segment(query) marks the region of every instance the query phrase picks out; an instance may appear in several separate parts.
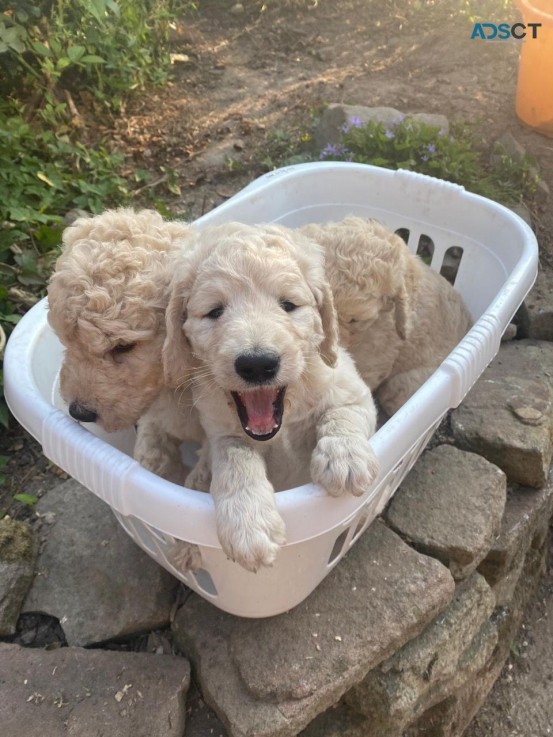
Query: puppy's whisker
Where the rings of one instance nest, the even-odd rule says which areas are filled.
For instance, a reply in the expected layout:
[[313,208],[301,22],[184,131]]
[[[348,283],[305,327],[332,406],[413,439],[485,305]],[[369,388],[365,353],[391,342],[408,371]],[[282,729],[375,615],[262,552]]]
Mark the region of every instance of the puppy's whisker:
[[196,407],[199,402],[207,396],[214,390],[218,389],[218,386],[215,381],[211,381],[207,383],[205,392],[195,397],[192,403],[192,407]]
[[205,367],[204,369],[196,370],[187,377],[182,379],[178,384],[177,389],[184,392],[189,388],[202,379],[211,377],[213,374],[211,368]]

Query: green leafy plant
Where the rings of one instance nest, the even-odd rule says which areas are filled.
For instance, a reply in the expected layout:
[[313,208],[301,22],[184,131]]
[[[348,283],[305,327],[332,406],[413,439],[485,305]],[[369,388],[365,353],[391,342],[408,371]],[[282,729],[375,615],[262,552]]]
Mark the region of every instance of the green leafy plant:
[[14,4],[0,15],[0,67],[4,69],[8,84],[12,85],[16,79],[28,86],[38,86],[43,93],[56,93],[60,90],[80,91],[84,86],[110,107],[117,107],[130,90],[141,88],[148,84],[167,81],[169,75],[170,63],[167,41],[170,22],[182,8],[194,4],[172,0],[58,0],[51,3],[32,1]]
[[454,127],[451,133],[438,127],[425,124],[411,117],[402,115],[390,124],[371,122],[365,124],[358,118],[350,118],[342,128],[339,143],[326,145],[320,153],[321,160],[342,160],[370,164],[387,168],[412,170],[459,184],[469,190],[500,201],[508,203],[523,199],[531,199],[536,189],[537,171],[535,162],[526,156],[516,161],[504,150],[487,162],[475,145],[470,128],[460,124]]
[[[62,125],[56,132],[48,126],[40,127],[30,125],[23,117],[20,106],[8,103],[0,106],[0,322],[7,336],[22,314],[43,294],[53,262],[57,256],[64,214],[75,207],[90,212],[98,212],[106,206],[123,203],[129,198],[129,187],[119,173],[123,160],[120,155],[111,153],[102,145],[92,149],[77,141],[73,141]],[[7,413],[0,400],[0,424],[7,425]]]
[[266,170],[271,170],[277,167],[291,165],[306,162],[312,160],[312,139],[311,134],[303,130],[287,131],[278,129],[269,133],[265,147],[265,155],[261,163]]
[[38,501],[38,497],[37,496],[25,493],[19,493],[14,495],[13,499],[27,506],[34,507]]

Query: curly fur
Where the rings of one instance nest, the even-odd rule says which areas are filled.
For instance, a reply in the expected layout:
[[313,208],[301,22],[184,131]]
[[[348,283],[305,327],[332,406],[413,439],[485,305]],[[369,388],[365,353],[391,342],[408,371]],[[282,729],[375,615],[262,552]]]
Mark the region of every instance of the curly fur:
[[[63,232],[63,248],[48,286],[49,322],[66,348],[60,376],[61,395],[70,406],[74,403],[95,413],[97,422],[108,432],[128,428],[139,422],[135,456],[146,467],[166,477],[176,474],[182,478],[178,446],[180,438],[197,437],[201,432],[194,414],[183,400],[180,411],[173,393],[165,391],[161,357],[165,328],[164,314],[169,295],[169,286],[175,255],[186,245],[193,231],[189,225],[179,222],[166,222],[156,211],[119,209],[93,217],[79,219]],[[126,352],[117,350],[122,346],[135,346]]]
[[[337,322],[330,288],[325,277],[323,251],[313,240],[285,227],[230,224],[206,228],[197,235],[191,248],[181,253],[167,312],[167,335],[162,355],[169,385],[190,384],[207,438],[212,477],[210,490],[214,498],[219,539],[225,552],[249,571],[272,563],[285,537],[284,524],[277,511],[272,491],[314,481],[335,496],[344,492],[363,494],[375,478],[378,464],[368,442],[376,427],[376,413],[371,393],[358,374],[349,355],[338,344]],[[278,367],[271,377],[249,379],[240,373],[237,359],[254,355],[278,356]],[[263,428],[252,435],[256,412],[241,419],[235,403],[238,394],[246,407],[256,406],[253,397],[265,392],[267,397]],[[274,412],[277,391],[285,389],[284,410],[280,427]]]
[[340,324],[341,340],[349,349],[363,378],[375,393],[383,409],[392,415],[428,378],[471,327],[471,318],[460,296],[445,279],[409,251],[403,240],[376,221],[355,217],[349,217],[337,223],[304,226],[301,231],[324,245],[326,257],[326,271],[333,293]]

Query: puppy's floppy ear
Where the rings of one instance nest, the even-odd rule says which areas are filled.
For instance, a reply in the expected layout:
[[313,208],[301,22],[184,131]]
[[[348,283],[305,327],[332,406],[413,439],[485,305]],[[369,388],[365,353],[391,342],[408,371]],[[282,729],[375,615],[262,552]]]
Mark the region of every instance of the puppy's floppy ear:
[[188,340],[183,330],[183,325],[186,319],[186,305],[189,297],[190,285],[187,280],[182,278],[182,274],[177,274],[173,281],[170,298],[165,317],[166,327],[166,335],[162,351],[162,359],[166,386],[176,388],[186,379],[186,374],[192,367],[192,351]]
[[406,262],[403,264],[401,281],[398,289],[394,297],[394,312],[395,328],[399,337],[403,340],[407,339],[412,329],[412,315],[414,308],[412,301],[416,294],[418,283],[417,271],[413,262],[411,256],[407,256]]
[[319,312],[322,324],[323,339],[319,347],[319,352],[324,362],[331,367],[335,367],[338,357],[339,325],[331,288],[325,274],[324,249],[316,240],[302,236],[296,230],[293,240],[296,256],[302,264],[305,277],[314,296]]
[[325,279],[314,292],[321,317],[324,338],[319,347],[319,351],[322,358],[327,365],[331,367],[335,367],[337,360],[337,353],[339,337],[339,329],[337,315],[333,299],[332,291],[329,284]]
[[404,284],[403,283],[400,289],[394,298],[394,322],[396,331],[398,336],[405,341],[410,331],[410,316],[411,308],[409,296]]

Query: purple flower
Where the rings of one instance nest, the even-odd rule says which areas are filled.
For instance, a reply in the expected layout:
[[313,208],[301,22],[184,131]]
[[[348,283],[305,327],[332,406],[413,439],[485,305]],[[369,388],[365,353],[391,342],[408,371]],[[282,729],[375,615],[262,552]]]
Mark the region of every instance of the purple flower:
[[364,126],[363,122],[360,117],[354,116],[347,119],[346,123],[342,125],[341,130],[343,133],[347,133],[351,128],[360,128]]
[[392,131],[388,130],[385,133],[385,137],[389,140],[393,139],[395,138],[395,134]]
[[319,158],[321,160],[332,157],[343,158],[349,153],[351,157],[351,152],[344,146],[340,144],[327,144],[321,152]]
[[398,125],[402,123],[405,119],[406,116],[404,114],[400,114],[397,118],[394,119],[393,123],[394,125]]
[[427,150],[430,154],[434,154],[436,152],[436,148],[435,144],[432,144],[432,143],[427,146]]
[[438,133],[439,136],[442,137],[446,135],[446,130],[442,128],[442,129],[439,130]]
[[423,162],[427,162],[429,159],[429,157],[424,155],[420,157]]

